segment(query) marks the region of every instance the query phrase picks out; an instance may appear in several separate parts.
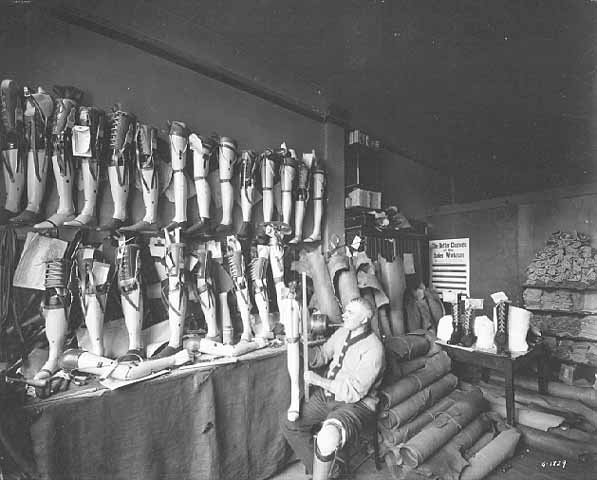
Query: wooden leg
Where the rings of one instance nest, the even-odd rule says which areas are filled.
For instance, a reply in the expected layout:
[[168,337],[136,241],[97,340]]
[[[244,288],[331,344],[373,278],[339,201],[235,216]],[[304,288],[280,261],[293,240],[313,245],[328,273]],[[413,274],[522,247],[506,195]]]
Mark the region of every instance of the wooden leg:
[[505,389],[506,401],[507,422],[514,427],[514,393],[513,370],[513,363],[509,360],[504,362]]

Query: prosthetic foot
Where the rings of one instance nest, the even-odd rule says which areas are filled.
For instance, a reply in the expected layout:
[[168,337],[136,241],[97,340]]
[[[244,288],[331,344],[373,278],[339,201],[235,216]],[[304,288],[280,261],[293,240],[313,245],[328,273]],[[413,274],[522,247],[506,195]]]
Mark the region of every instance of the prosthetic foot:
[[294,244],[302,242],[304,215],[305,217],[306,206],[309,199],[310,179],[310,170],[315,158],[314,150],[311,154],[303,154],[302,161],[298,165],[297,196],[295,214],[295,220],[294,224],[295,236],[288,242]]
[[112,114],[110,141],[110,154],[108,164],[108,174],[111,192],[114,208],[112,219],[100,227],[101,230],[108,230],[112,231],[117,230],[122,227],[127,218],[127,203],[130,186],[130,172],[132,167],[134,150],[133,145],[136,123],[135,117],[129,113],[121,110],[117,110]]
[[241,208],[243,221],[240,229],[237,235],[242,240],[248,240],[252,235],[252,223],[251,225],[252,210],[255,200],[256,177],[257,171],[256,153],[251,150],[244,150],[241,155],[240,184]]
[[50,148],[50,135],[49,126],[54,107],[54,103],[50,95],[45,92],[42,88],[38,87],[37,93],[33,93],[25,86],[24,93],[26,105],[24,114],[25,126],[25,142],[27,154],[27,193],[28,201],[26,209],[17,216],[10,219],[11,223],[26,225],[31,225],[38,222],[45,192],[48,168],[48,161],[47,154]]
[[175,241],[171,243],[170,233],[165,229],[166,246],[165,261],[168,278],[168,308],[169,328],[170,336],[168,344],[164,349],[156,354],[153,358],[160,358],[174,354],[182,348],[182,339],[187,306],[187,296],[186,285],[184,280],[186,264],[185,250],[185,244],[180,242],[180,229],[175,229],[174,236]]
[[280,318],[284,325],[287,347],[287,364],[291,385],[291,389],[290,396],[291,400],[287,415],[288,421],[295,421],[299,418],[300,390],[299,376],[300,366],[299,343],[301,312],[300,306],[296,299],[296,284],[294,281],[284,294],[283,298],[280,304]]
[[66,222],[74,219],[75,215],[73,186],[75,177],[72,153],[72,129],[75,123],[76,111],[84,92],[74,87],[54,87],[54,91],[59,98],[55,98],[54,109],[51,122],[52,140],[52,165],[58,193],[59,202],[57,212],[46,220],[33,227],[37,229],[55,228],[62,225]]
[[261,327],[256,334],[257,338],[269,339],[273,338],[272,328],[270,323],[269,300],[267,290],[267,269],[269,257],[269,246],[265,245],[257,245],[257,257],[253,258],[251,264],[251,275],[253,286],[254,299],[256,304],[261,322]]
[[284,153],[280,168],[281,187],[282,221],[288,228],[291,231],[293,200],[295,180],[296,178],[298,163],[295,151],[287,148],[284,142],[281,147]]
[[122,361],[132,361],[144,358],[142,337],[143,315],[144,311],[143,296],[141,289],[140,272],[141,271],[139,246],[133,243],[127,243],[124,236],[120,236],[117,254],[118,276],[118,284],[121,296],[121,303],[124,319],[128,334],[128,338],[129,344],[127,353],[118,360]]
[[313,231],[303,242],[315,242],[321,240],[321,234],[323,214],[324,199],[326,182],[326,171],[316,165],[312,174],[313,186],[313,204],[314,208],[313,225]]
[[222,206],[222,218],[220,224],[216,229],[216,233],[222,235],[232,233],[232,217],[234,197],[233,189],[231,181],[232,180],[233,170],[237,157],[237,144],[233,139],[226,137],[221,137],[219,148],[219,170]]
[[86,328],[87,328],[91,346],[90,351],[97,355],[104,355],[104,345],[103,341],[104,323],[104,317],[109,280],[110,264],[103,262],[99,250],[92,247],[81,247],[78,251],[76,257],[77,272],[79,287],[79,293],[84,315]]
[[84,205],[78,216],[71,221],[67,221],[64,225],[82,227],[96,225],[96,203],[100,170],[99,166],[104,157],[105,140],[104,136],[105,126],[105,112],[93,107],[79,107],[78,122],[73,128],[72,144],[73,156],[80,161],[82,170],[84,197]]
[[64,259],[56,259],[46,263],[45,282],[45,293],[41,308],[41,313],[45,320],[45,330],[49,348],[48,359],[34,378],[34,380],[49,380],[57,371],[59,367],[58,363],[63,351],[68,329],[68,318],[71,302],[71,297],[68,284],[70,268],[70,262]]
[[197,193],[196,198],[198,206],[199,216],[199,221],[186,231],[187,234],[207,234],[211,229],[211,217],[210,213],[211,195],[211,189],[207,179],[210,169],[210,165],[212,158],[218,150],[219,140],[217,137],[200,137],[192,133],[189,137],[189,142],[193,155],[193,167],[195,187]]
[[137,168],[140,179],[145,210],[145,214],[143,219],[130,226],[122,227],[121,231],[135,232],[148,231],[158,231],[159,229],[157,210],[158,206],[159,186],[157,164],[157,128],[139,123],[137,129],[135,141],[137,156]]
[[5,223],[20,212],[21,206],[21,199],[24,191],[25,183],[24,143],[23,120],[23,104],[20,89],[14,81],[8,79],[2,81],[0,85],[0,94],[1,106],[0,117],[5,136],[2,146],[2,159],[7,196],[4,208],[0,213],[0,223]]
[[250,319],[250,302],[247,283],[245,275],[244,259],[243,257],[240,243],[235,236],[227,236],[227,254],[226,259],[228,270],[233,281],[237,304],[242,321],[243,329],[241,340],[247,341],[251,341],[253,337]]
[[206,338],[209,340],[219,342],[222,340],[217,321],[217,314],[211,269],[211,264],[212,260],[210,251],[206,249],[203,243],[195,254],[198,260],[194,268],[201,307],[204,315],[207,328]]
[[184,169],[186,165],[186,160],[188,144],[188,131],[185,123],[177,121],[171,122],[169,137],[173,175],[175,212],[174,218],[167,228],[170,230],[178,228],[185,228],[187,223],[187,200],[188,192]]

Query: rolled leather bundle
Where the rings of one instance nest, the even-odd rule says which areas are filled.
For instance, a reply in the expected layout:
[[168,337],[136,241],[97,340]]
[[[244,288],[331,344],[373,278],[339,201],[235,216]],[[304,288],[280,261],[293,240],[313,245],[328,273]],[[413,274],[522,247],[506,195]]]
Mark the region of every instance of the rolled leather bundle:
[[378,425],[381,441],[388,447],[399,445],[411,438],[418,433],[436,417],[436,415],[452,406],[460,398],[462,398],[462,392],[454,391],[423,412],[411,421],[401,426],[392,428],[388,428],[382,425]]
[[404,295],[406,288],[406,282],[404,268],[401,259],[397,256],[392,262],[388,262],[384,257],[380,256],[379,262],[381,278],[381,282],[387,295],[390,300],[390,309],[389,313],[392,332],[394,336],[401,335],[406,332],[404,313]]
[[333,287],[324,258],[320,248],[308,249],[301,250],[298,261],[292,263],[292,270],[301,273],[306,273],[312,280],[314,293],[316,292],[317,305],[312,305],[317,307],[321,313],[327,315],[330,323],[341,323],[341,312],[338,300],[334,294]]
[[469,460],[469,465],[462,471],[461,480],[480,480],[484,478],[499,465],[507,459],[512,457],[521,435],[516,429],[512,428],[502,432],[485,447]]
[[425,367],[399,380],[391,385],[385,386],[379,391],[381,406],[384,409],[388,409],[400,403],[450,372],[451,368],[451,361],[447,353],[442,351],[428,360]]
[[[547,389],[548,394],[553,396],[575,400],[577,400],[590,407],[597,408],[597,390],[590,387],[579,387],[567,385],[560,382],[548,382]],[[537,380],[526,377],[516,376],[514,381],[516,386],[528,389],[534,391],[538,391],[538,387]],[[492,374],[490,378],[504,381],[501,377]]]
[[406,400],[388,410],[384,411],[380,416],[379,422],[387,428],[393,428],[404,425],[412,420],[421,413],[451,393],[456,387],[458,383],[458,378],[450,373],[410,397]]
[[331,255],[327,263],[330,278],[337,296],[340,300],[343,307],[346,307],[350,301],[360,296],[360,292],[357,280],[356,270],[351,264],[350,260],[344,252],[344,248],[339,248]]
[[472,457],[489,443],[492,441],[495,436],[495,432],[489,431],[484,434],[468,449],[466,451],[463,458],[468,459]]
[[388,338],[385,345],[386,351],[399,360],[409,360],[426,355],[432,347],[430,339],[422,334],[409,334],[405,335],[395,336]]
[[436,419],[422,431],[400,447],[399,452],[403,462],[408,467],[415,468],[424,462],[443,446],[463,428],[482,412],[486,408],[486,403],[480,390],[474,390],[467,393],[465,398],[438,415]]
[[467,467],[468,463],[463,457],[462,453],[473,446],[480,437],[492,427],[491,421],[484,415],[482,414],[472,421],[457,434],[443,447],[418,468],[418,470],[438,477],[444,480],[458,480],[462,471]]
[[366,254],[365,252],[360,252],[352,259],[357,273],[357,282],[361,291],[368,288],[372,290],[374,298],[374,303],[378,308],[389,304],[389,299],[384,291],[384,287],[376,274],[376,270],[370,258]]

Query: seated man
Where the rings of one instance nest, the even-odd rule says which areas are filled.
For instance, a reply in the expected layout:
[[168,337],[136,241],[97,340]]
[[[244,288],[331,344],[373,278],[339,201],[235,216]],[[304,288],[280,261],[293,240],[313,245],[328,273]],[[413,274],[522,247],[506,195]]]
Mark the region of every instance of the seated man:
[[[370,329],[370,320],[374,313],[374,309],[368,301],[362,298],[357,298],[348,304],[342,316],[343,324],[324,344],[310,349],[309,354],[309,363],[312,368],[322,367],[329,364],[325,378],[311,371],[305,372],[304,381],[319,388],[313,389],[308,402],[302,401],[301,415],[297,421],[291,422],[284,416],[282,423],[283,434],[299,459],[304,463],[308,472],[313,474],[313,480],[327,479],[336,453],[347,444],[353,442],[358,436],[364,425],[374,421],[377,401],[376,389],[381,381],[385,364],[383,346],[380,340]],[[313,429],[323,422],[313,447]]]

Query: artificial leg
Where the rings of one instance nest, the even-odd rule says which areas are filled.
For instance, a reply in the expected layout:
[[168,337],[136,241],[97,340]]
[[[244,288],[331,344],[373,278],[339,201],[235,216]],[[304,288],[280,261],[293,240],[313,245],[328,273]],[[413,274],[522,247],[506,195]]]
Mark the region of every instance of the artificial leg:
[[184,169],[186,165],[186,159],[188,144],[188,131],[185,123],[176,121],[173,121],[170,128],[170,136],[169,134],[174,187],[174,192],[175,214],[172,222],[168,225],[168,229],[172,229],[180,227],[185,228],[187,221],[187,201],[188,191]]
[[231,182],[233,173],[233,169],[237,156],[237,144],[233,139],[226,137],[221,137],[219,149],[219,170],[222,206],[222,218],[220,224],[215,231],[220,234],[228,234],[232,232],[232,216],[234,197],[233,188]]
[[256,171],[257,167],[256,154],[253,150],[243,150],[241,157],[240,184],[241,208],[243,221],[237,236],[243,241],[251,237],[252,233],[252,226],[251,222],[252,210],[255,199]]
[[343,427],[337,420],[326,420],[317,435],[314,445],[313,474],[313,480],[327,480],[334,462],[337,451],[342,448],[343,442]]
[[[282,221],[290,231],[292,220],[293,194],[294,185],[297,171],[298,162],[296,158],[295,150],[289,149],[282,162],[281,169],[281,189],[282,217]],[[286,149],[284,143],[282,148]]]
[[260,160],[261,177],[262,193],[263,219],[264,223],[272,222],[274,203],[273,190],[275,175],[275,157],[276,155],[272,150],[268,149],[261,156]]
[[272,329],[269,316],[269,300],[267,292],[267,268],[269,256],[269,246],[265,245],[257,245],[257,257],[252,260],[251,267],[251,277],[253,281],[253,289],[255,302],[257,307],[261,323],[261,327],[256,334],[257,337],[269,339],[273,338]]
[[119,361],[135,360],[144,357],[142,337],[143,315],[144,311],[143,296],[141,289],[140,272],[141,271],[139,246],[131,243],[127,244],[125,238],[121,237],[119,241],[119,245],[117,254],[118,268],[118,283],[121,295],[121,303],[124,319],[128,334],[129,343],[127,352]]
[[315,155],[314,151],[310,154],[303,154],[302,161],[298,164],[297,196],[295,214],[295,220],[294,224],[295,234],[293,239],[291,239],[289,243],[298,243],[302,240],[303,230],[303,225],[307,202],[309,198],[310,178],[310,173],[311,167],[314,162]]
[[326,175],[325,170],[318,168],[313,171],[312,177],[313,179],[313,203],[314,207],[313,228],[312,234],[303,241],[307,242],[315,242],[321,240],[321,234],[323,214],[323,208],[326,179]]
[[219,144],[219,139],[216,137],[200,137],[192,133],[189,137],[189,144],[193,153],[193,166],[194,178],[199,215],[199,221],[188,229],[186,233],[191,234],[201,234],[209,232],[211,225],[210,204],[211,206],[211,188],[207,179],[210,169],[210,163],[212,158],[216,152],[216,148]]
[[287,348],[287,366],[289,374],[291,386],[290,396],[291,400],[287,415],[288,421],[295,421],[299,418],[300,395],[300,387],[299,378],[300,366],[299,343],[301,315],[301,309],[299,304],[296,299],[295,285],[293,285],[287,291],[280,305],[280,317],[285,329]]
[[237,303],[243,326],[243,332],[240,340],[251,341],[253,337],[251,329],[250,314],[250,302],[247,283],[245,276],[244,259],[242,253],[241,246],[238,240],[233,236],[227,236],[227,258],[228,269],[233,282]]
[[197,288],[199,295],[202,310],[204,315],[207,328],[206,338],[213,341],[221,341],[221,334],[218,327],[217,318],[217,314],[215,297],[211,272],[211,252],[202,245],[202,248],[196,252],[198,259],[196,266],[196,276]]

